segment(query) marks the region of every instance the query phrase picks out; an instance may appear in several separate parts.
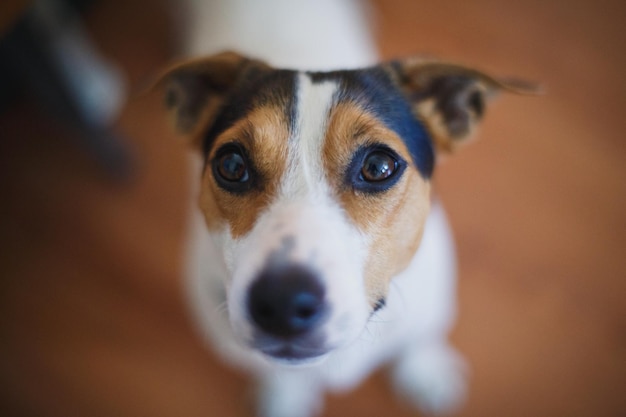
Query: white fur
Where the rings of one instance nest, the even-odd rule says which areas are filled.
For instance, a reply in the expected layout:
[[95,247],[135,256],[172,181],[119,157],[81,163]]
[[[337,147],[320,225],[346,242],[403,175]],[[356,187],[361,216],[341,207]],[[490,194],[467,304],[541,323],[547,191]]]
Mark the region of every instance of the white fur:
[[360,0],[316,0],[312,1],[286,0],[188,0],[190,21],[188,25],[186,55],[198,56],[232,49],[256,58],[265,60],[277,66],[306,70],[322,70],[359,67],[376,64],[377,54],[369,28],[367,2]]
[[[367,237],[351,226],[338,203],[331,198],[322,171],[321,154],[327,114],[335,87],[332,83],[312,84],[306,75],[300,75],[298,82],[298,121],[289,153],[288,169],[278,197],[259,218],[252,231],[242,239],[234,239],[226,229],[210,235],[197,208],[193,211],[190,235],[187,294],[198,330],[224,360],[254,375],[259,385],[258,414],[263,417],[309,417],[320,412],[324,390],[340,391],[352,388],[383,363],[394,363],[391,374],[393,385],[400,396],[426,411],[446,411],[457,405],[464,395],[464,364],[445,340],[455,314],[455,269],[453,245],[443,210],[436,202],[432,206],[420,248],[407,269],[393,279],[385,307],[367,321],[368,310],[360,271],[367,248]],[[290,0],[255,1],[235,0],[202,1],[189,0],[192,5],[193,30],[188,49],[191,54],[216,52],[226,48],[235,49],[278,65],[295,68],[324,69],[356,67],[373,63],[376,55],[359,2],[351,0],[321,0],[297,3]],[[286,234],[297,236],[297,243],[290,255],[294,261],[313,262],[323,273],[333,314],[325,326],[332,350],[323,360],[304,367],[287,367],[271,361],[247,346],[251,333],[244,309],[245,290],[269,254],[278,247]],[[192,173],[195,179],[200,168],[198,163]],[[342,326],[342,316],[349,317]]]
[[336,83],[329,81],[314,85],[309,76],[299,72],[298,77],[296,110],[297,114],[293,136],[290,140],[290,148],[287,172],[281,185],[281,196],[284,200],[309,194],[320,198],[328,193],[328,188],[322,168],[321,154],[328,121],[328,115],[332,105],[333,96],[337,89]]

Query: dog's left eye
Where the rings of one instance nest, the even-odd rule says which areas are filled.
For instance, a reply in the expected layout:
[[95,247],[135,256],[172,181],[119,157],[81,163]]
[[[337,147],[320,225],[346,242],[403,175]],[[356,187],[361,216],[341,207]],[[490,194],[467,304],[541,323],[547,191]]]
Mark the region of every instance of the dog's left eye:
[[394,186],[401,177],[404,170],[408,164],[397,153],[387,146],[383,144],[373,144],[373,145],[361,147],[355,152],[350,163],[347,168],[345,174],[346,183],[355,191],[371,194],[383,192]]
[[364,180],[370,182],[375,182],[382,181],[392,176],[397,169],[398,163],[395,158],[394,158],[385,151],[374,151],[367,156],[364,161],[361,170],[361,175]]

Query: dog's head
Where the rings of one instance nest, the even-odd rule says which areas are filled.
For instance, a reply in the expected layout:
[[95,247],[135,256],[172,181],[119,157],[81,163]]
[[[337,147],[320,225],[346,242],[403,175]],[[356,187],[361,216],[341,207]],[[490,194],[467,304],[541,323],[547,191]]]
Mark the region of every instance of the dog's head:
[[296,363],[319,358],[357,338],[374,311],[383,306],[391,279],[407,267],[418,247],[429,208],[432,173],[437,155],[452,152],[468,139],[483,114],[486,100],[499,89],[524,92],[528,86],[519,82],[505,82],[461,66],[420,59],[393,62],[360,70],[325,72],[302,72],[274,69],[264,63],[230,52],[184,63],[165,71],[160,81],[166,85],[166,101],[178,131],[185,135],[205,160],[199,204],[211,234],[219,244],[227,268],[225,279],[229,317],[235,334],[244,343],[273,359]]

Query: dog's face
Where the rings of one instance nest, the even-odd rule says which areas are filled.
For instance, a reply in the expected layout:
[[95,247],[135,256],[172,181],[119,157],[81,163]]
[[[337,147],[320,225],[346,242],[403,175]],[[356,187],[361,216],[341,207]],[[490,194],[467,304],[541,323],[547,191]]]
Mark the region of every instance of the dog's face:
[[383,307],[390,280],[405,268],[417,250],[429,209],[430,181],[436,153],[451,151],[466,139],[482,114],[486,97],[497,88],[517,88],[463,67],[417,60],[391,63],[362,70],[310,73],[274,69],[261,62],[250,60],[233,53],[227,53],[178,65],[164,75],[168,88],[167,101],[179,130],[187,135],[205,158],[199,203],[210,232],[222,252],[227,270],[225,280],[229,316],[235,335],[243,343],[273,359],[296,364],[320,358],[357,338],[376,309]]

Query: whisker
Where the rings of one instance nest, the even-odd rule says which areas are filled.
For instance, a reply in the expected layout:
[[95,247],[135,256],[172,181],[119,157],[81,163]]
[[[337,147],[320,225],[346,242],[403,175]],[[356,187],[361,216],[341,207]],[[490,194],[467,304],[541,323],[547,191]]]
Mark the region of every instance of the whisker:
[[228,308],[227,301],[223,301],[222,303],[218,304],[215,308],[215,312],[220,316],[226,316],[228,312]]

